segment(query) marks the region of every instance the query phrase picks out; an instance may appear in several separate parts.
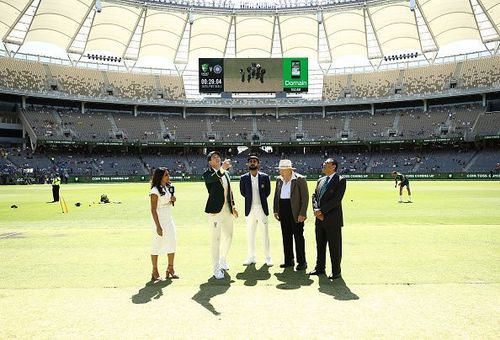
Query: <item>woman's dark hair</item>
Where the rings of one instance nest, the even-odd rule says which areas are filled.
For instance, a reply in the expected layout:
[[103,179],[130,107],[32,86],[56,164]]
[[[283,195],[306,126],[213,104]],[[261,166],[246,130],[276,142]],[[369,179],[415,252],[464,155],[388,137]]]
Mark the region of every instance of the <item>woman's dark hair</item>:
[[161,180],[168,168],[164,167],[159,167],[154,170],[151,181],[151,188],[156,187],[158,190],[161,196],[165,195],[166,191],[164,189],[161,185]]

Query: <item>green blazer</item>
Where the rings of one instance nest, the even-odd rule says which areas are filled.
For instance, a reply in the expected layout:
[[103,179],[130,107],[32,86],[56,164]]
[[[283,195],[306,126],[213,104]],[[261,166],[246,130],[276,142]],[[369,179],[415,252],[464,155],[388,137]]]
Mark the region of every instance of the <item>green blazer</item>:
[[203,178],[209,195],[207,201],[205,209],[205,213],[218,213],[222,210],[224,203],[224,189],[222,183],[222,177],[225,176],[228,182],[228,193],[226,198],[228,203],[229,209],[231,213],[234,206],[234,200],[232,190],[231,191],[230,179],[226,171],[223,175],[220,170],[220,169],[216,171],[211,167],[203,174]]

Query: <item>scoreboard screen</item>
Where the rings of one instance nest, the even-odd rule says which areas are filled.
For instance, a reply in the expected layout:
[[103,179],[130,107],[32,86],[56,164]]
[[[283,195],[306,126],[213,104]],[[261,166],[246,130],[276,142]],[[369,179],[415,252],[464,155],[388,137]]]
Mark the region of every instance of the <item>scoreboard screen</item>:
[[199,58],[199,93],[219,93],[223,92],[244,93],[273,93],[285,91],[286,92],[308,92],[308,58]]
[[225,76],[224,91],[238,93],[269,93],[282,91],[282,74],[281,59],[261,58],[224,58]]

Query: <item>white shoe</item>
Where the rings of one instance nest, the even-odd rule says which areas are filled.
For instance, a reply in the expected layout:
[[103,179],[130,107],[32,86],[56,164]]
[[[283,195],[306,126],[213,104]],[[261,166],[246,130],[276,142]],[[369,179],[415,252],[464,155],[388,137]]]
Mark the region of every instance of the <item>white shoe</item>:
[[266,259],[265,263],[268,267],[272,267],[274,265],[271,259]]
[[221,269],[217,269],[214,273],[214,278],[219,280],[220,279],[224,279],[224,273]]
[[224,261],[223,263],[222,261],[219,267],[220,269],[225,271],[229,270],[229,264],[228,266],[227,262]]
[[243,264],[244,266],[248,266],[252,264],[255,264],[256,262],[254,257],[250,257],[252,258],[249,258],[246,260],[245,261]]

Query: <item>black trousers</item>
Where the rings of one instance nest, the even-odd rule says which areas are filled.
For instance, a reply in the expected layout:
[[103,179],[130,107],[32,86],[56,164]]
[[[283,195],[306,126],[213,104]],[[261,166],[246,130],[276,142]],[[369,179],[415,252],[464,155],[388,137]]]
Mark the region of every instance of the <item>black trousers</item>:
[[59,201],[59,192],[60,186],[58,185],[53,185],[52,187],[53,201],[55,202]]
[[329,249],[330,257],[332,268],[332,275],[336,276],[341,274],[342,243],[341,227],[335,227],[323,222],[318,222],[317,220],[315,231],[316,236],[317,254],[316,270],[321,271],[325,271],[326,253],[327,244]]
[[295,239],[295,249],[298,264],[306,264],[305,249],[305,242],[303,234],[304,228],[304,223],[295,223],[292,212],[290,199],[280,199],[279,204],[279,215],[282,234],[284,254],[284,264],[294,264],[293,241]]

